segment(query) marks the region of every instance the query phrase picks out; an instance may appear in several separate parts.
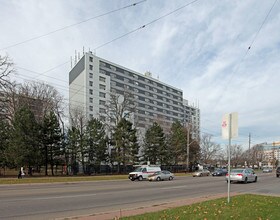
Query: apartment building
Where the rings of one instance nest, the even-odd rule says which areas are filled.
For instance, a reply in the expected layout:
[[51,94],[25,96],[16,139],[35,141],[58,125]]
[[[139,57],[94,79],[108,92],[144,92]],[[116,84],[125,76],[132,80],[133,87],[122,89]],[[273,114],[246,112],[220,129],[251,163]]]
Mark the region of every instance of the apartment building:
[[260,145],[262,146],[262,150],[264,161],[272,163],[276,160],[280,161],[280,142],[275,142],[271,143],[268,143]]
[[153,122],[157,122],[163,127],[164,131],[168,132],[172,123],[178,119],[183,125],[192,125],[193,137],[199,138],[200,134],[200,111],[198,107],[189,105],[187,100],[183,99],[183,92],[182,90],[162,82],[152,77],[152,73],[148,72],[142,74],[96,56],[89,52],[87,52],[79,59],[69,73],[69,90],[70,112],[74,109],[79,108],[85,113],[88,119],[95,117],[103,121],[108,120],[107,114],[108,108],[107,104],[110,100],[112,94],[124,95],[129,92],[133,98],[135,106],[134,112],[130,112],[130,119],[138,130],[143,132],[151,126]]

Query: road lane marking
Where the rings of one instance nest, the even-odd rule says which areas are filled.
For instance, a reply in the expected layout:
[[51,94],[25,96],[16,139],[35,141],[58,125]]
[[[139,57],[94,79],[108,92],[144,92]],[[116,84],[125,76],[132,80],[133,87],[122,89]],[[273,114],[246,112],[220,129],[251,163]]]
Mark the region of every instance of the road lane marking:
[[188,187],[186,186],[176,186],[172,187],[167,187],[160,188],[158,189],[162,190],[175,189],[184,188]]
[[16,199],[8,200],[4,200],[7,202],[22,201],[40,200],[58,199],[72,198],[85,197],[95,196],[98,195],[94,193],[94,194],[73,195],[59,196],[51,196],[45,197],[29,198]]

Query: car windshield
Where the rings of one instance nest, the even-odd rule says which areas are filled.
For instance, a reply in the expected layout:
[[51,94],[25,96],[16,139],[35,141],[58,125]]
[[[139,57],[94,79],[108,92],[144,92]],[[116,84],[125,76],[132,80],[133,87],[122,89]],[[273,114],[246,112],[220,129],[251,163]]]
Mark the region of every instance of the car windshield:
[[235,169],[230,172],[232,173],[242,173],[243,171],[243,169]]
[[134,172],[141,172],[143,168],[139,167],[135,169]]

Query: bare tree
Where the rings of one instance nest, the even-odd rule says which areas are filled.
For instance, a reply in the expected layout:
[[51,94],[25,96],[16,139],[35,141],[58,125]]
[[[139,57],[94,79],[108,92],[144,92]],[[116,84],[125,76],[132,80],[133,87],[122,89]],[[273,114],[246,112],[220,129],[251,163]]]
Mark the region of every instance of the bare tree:
[[0,91],[2,91],[7,87],[10,85],[9,76],[11,73],[15,71],[13,67],[13,63],[7,55],[5,56],[1,56],[0,54]]
[[[238,145],[234,144],[236,145],[231,145],[231,165],[235,167],[237,167],[244,164],[245,160],[244,151],[241,145]],[[227,147],[228,149],[228,146]]]
[[52,111],[56,113],[55,114],[61,118],[63,114],[63,107],[62,109],[63,101],[63,96],[59,94],[59,92],[52,86],[42,82],[38,82],[32,81],[34,82],[27,82],[19,86],[19,95],[21,101],[30,105],[34,105],[34,102],[41,103],[41,104],[40,108],[37,108],[37,116],[39,119],[43,119],[44,115]]
[[130,114],[135,112],[135,107],[134,98],[133,94],[128,91],[124,91],[123,95],[118,94],[111,92],[110,95],[110,99],[109,103],[106,103],[106,113],[111,122],[113,122],[115,126],[120,122],[122,118],[125,118],[129,116]]
[[212,162],[213,160],[218,159],[219,154],[221,150],[221,146],[220,145],[215,143],[211,141],[212,136],[210,135],[204,134],[206,135],[203,135],[200,141],[201,156],[201,160],[205,163],[207,164]]
[[[71,161],[72,159],[71,164],[76,164],[77,162],[81,162],[83,169],[84,174],[86,171],[86,163],[88,155],[88,149],[86,133],[87,122],[88,122],[87,118],[82,108],[76,107],[78,108],[71,109],[70,115],[71,125],[71,129],[76,131],[76,140],[74,141],[76,144],[75,154],[74,157],[72,156]],[[78,161],[73,161],[73,158],[78,159],[76,160]]]
[[58,92],[55,88],[47,84],[40,82],[27,82],[23,84],[18,84],[12,81],[6,88],[5,92],[3,93],[2,100],[5,100],[5,103],[2,102],[2,107],[5,113],[5,117],[10,120],[13,118],[16,111],[20,106],[26,105],[30,107],[36,118],[37,122],[42,122],[45,115],[52,111],[61,119],[63,116],[63,98]]

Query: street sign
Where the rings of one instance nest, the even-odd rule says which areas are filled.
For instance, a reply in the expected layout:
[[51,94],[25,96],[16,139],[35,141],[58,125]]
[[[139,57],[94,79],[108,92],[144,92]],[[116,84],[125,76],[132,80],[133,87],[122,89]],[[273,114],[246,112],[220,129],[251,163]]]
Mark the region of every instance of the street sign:
[[223,116],[222,121],[221,128],[222,126],[222,137],[223,139],[236,138],[238,137],[238,114],[237,112],[233,112],[235,113],[226,114]]

